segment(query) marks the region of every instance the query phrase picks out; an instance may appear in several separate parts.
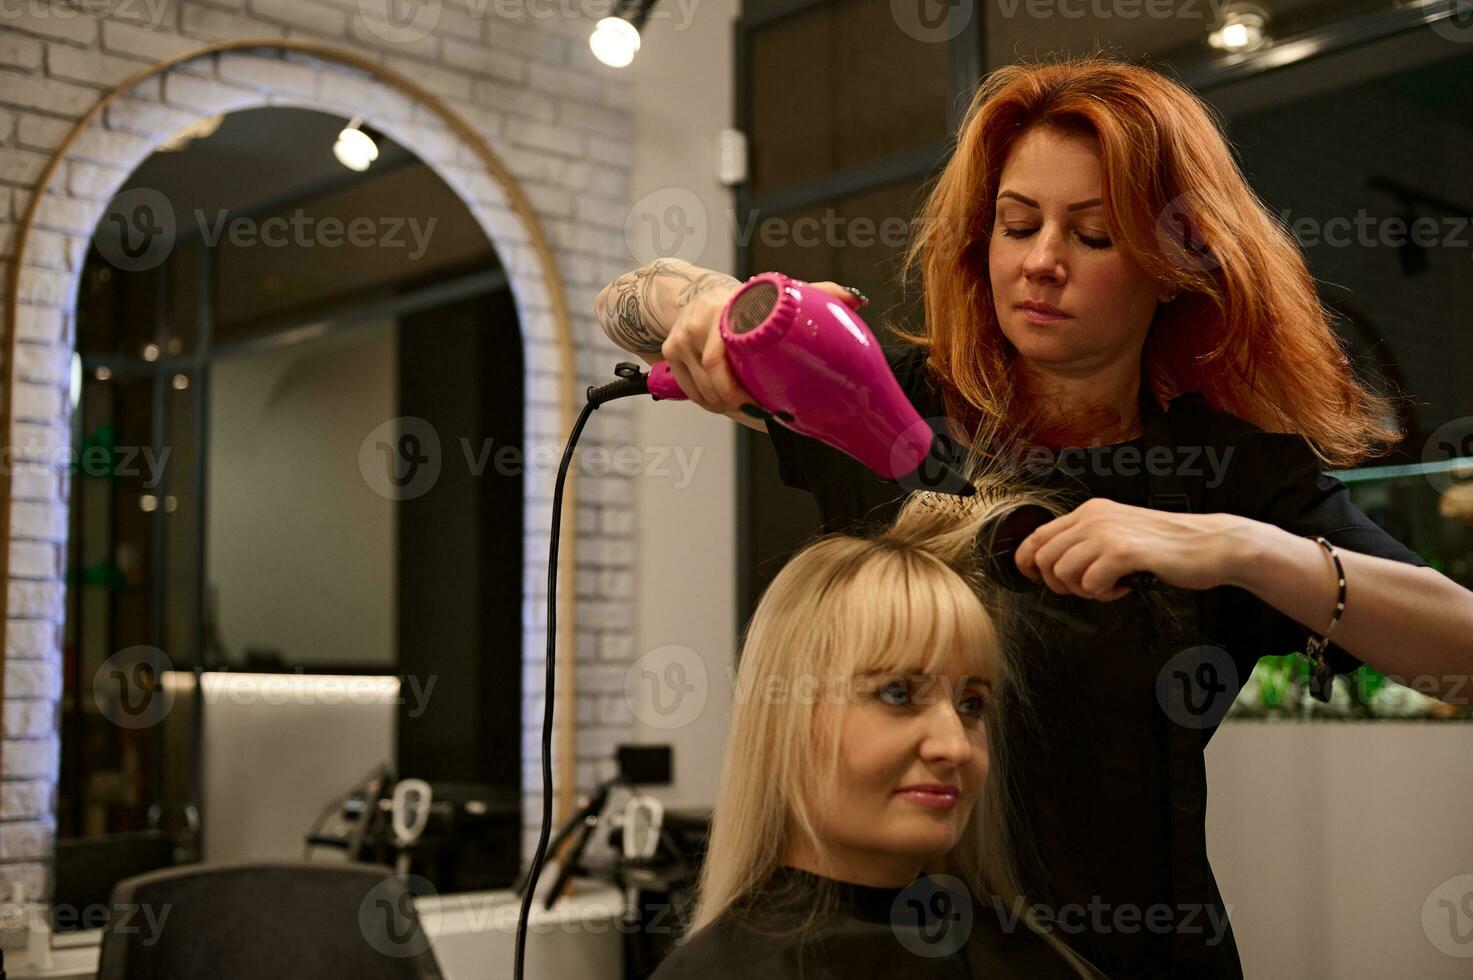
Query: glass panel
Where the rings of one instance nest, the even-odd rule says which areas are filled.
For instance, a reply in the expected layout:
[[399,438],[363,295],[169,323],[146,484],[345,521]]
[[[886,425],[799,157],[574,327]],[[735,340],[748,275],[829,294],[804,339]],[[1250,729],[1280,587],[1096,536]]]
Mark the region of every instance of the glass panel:
[[830,80],[834,71],[831,44],[831,14],[826,6],[817,6],[757,30],[750,35],[750,179],[754,192],[816,177],[833,170],[835,114],[831,110]]
[[1235,117],[1230,132],[1254,189],[1297,239],[1327,304],[1336,307],[1338,327],[1359,368],[1403,388],[1413,398],[1402,420],[1408,434],[1395,455],[1375,463],[1447,461],[1438,445],[1464,445],[1473,428],[1473,387],[1466,383],[1473,371],[1473,275],[1469,275],[1473,236],[1468,230],[1473,207],[1467,177],[1473,142],[1473,55],[1463,54],[1408,71]]
[[364,175],[351,184],[252,215],[232,217],[216,248],[219,282],[215,343],[222,344],[264,335],[281,326],[281,318],[311,315],[348,301],[356,304],[389,297],[454,274],[498,268],[499,262],[478,223],[454,192],[426,166],[418,162]]
[[[843,169],[947,139],[948,133],[949,59],[948,44],[919,40],[899,28],[890,0],[848,0],[834,7],[834,58],[837,70],[830,106],[836,122],[834,169]],[[950,4],[934,4],[943,12]]]
[[[1395,681],[1364,665],[1349,675],[1335,678],[1336,693],[1329,705],[1316,701],[1308,694],[1308,660],[1298,655],[1261,658],[1227,718],[1286,717],[1473,719],[1468,690],[1452,694],[1448,703],[1429,696],[1431,676],[1403,677]],[[1365,473],[1338,474],[1346,483],[1353,503],[1400,541],[1417,552],[1435,568],[1465,587],[1473,587],[1473,492],[1473,484],[1458,482],[1449,472],[1387,469],[1376,475]]]
[[948,131],[948,46],[920,41],[899,28],[887,0],[850,0],[811,8],[754,31],[750,37],[751,179],[754,192],[814,178],[947,139]]
[[157,330],[158,294],[163,278],[162,266],[143,270],[125,270],[111,265],[94,247],[87,254],[79,288],[77,315],[78,346],[84,356],[143,358],[146,346],[154,342]]
[[[396,662],[396,503],[384,479],[372,484],[360,463],[360,449],[377,428],[396,417],[395,321],[382,320],[332,333],[322,339],[216,360],[211,364],[208,426],[206,568],[225,665],[246,669],[333,668],[348,664],[394,669]],[[383,434],[373,440],[393,448],[399,440]],[[363,458],[374,464],[382,458],[370,448]]]
[[162,352],[165,357],[180,357],[195,353],[198,348],[198,327],[200,294],[202,279],[201,263],[208,253],[197,240],[179,243],[169,260],[170,273],[169,278],[170,301]]
[[873,330],[882,335],[893,324],[903,324],[906,329],[918,329],[923,321],[919,286],[913,286],[909,297],[902,297],[899,285],[900,267],[915,210],[923,201],[921,181],[906,181],[871,190],[835,203],[836,226],[846,230],[843,247],[836,250],[838,282],[859,287],[872,301],[861,313]]
[[167,451],[168,457],[159,461],[166,538],[168,583],[165,592],[164,648],[177,668],[188,668],[199,662],[200,652],[197,647],[197,606],[199,595],[198,559],[201,542],[198,532],[200,512],[197,485],[197,431],[200,397],[199,376],[189,370],[166,373],[162,378],[167,409],[168,434],[162,452]]
[[861,313],[866,323],[882,338],[891,323],[903,322],[911,330],[923,322],[918,288],[907,300],[900,295],[898,280],[899,268],[915,207],[921,204],[923,188],[921,181],[901,182],[801,210],[774,213],[762,216],[752,224],[751,247],[752,272],[777,271],[808,281],[829,280],[861,289],[872,301]]
[[157,514],[144,509],[149,471],[144,452],[152,426],[154,390],[150,379],[102,380],[87,378],[77,412],[73,450],[76,466],[71,478],[72,532],[69,536],[67,570],[69,612],[64,633],[66,668],[63,726],[67,734],[67,751],[63,753],[59,811],[63,832],[96,833],[145,827],[155,772],[155,726],[122,724],[116,719],[152,696],[138,685],[148,682],[122,661],[128,649],[149,644],[152,636],[152,523]]

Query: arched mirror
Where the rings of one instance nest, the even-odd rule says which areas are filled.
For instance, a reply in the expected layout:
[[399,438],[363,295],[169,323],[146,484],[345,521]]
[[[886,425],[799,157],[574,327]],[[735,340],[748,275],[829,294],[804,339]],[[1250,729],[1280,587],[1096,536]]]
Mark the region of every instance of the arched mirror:
[[315,838],[328,860],[342,837],[343,799],[375,774],[425,779],[443,813],[414,860],[441,890],[507,885],[519,868],[521,693],[523,362],[518,318],[499,258],[466,204],[411,150],[353,120],[314,111],[273,107],[228,113],[193,126],[148,157],[110,202],[84,259],[77,305],[70,519],[56,898],[79,909],[105,899],[113,879],[176,862],[299,858]]

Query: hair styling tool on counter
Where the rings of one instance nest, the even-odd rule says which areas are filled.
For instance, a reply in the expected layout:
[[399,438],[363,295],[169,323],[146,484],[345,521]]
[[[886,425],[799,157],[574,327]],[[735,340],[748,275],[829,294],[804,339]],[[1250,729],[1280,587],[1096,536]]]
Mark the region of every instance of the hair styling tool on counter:
[[393,788],[391,808],[391,824],[396,845],[399,852],[396,862],[396,872],[402,875],[409,871],[412,845],[420,838],[429,819],[433,797],[431,787],[424,780],[411,778],[400,780]]

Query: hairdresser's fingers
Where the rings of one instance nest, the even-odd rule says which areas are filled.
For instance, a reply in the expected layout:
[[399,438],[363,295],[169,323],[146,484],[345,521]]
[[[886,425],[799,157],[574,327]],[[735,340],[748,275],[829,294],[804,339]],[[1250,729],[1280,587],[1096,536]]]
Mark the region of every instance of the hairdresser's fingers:
[[[1092,502],[1103,498],[1092,498],[1070,512],[1046,522],[1033,530],[1020,544],[1015,554],[1015,562],[1026,575],[1040,565],[1039,552],[1060,536],[1067,533],[1079,523],[1088,512],[1085,507]],[[1037,577],[1030,575],[1035,581]],[[1053,554],[1058,555],[1057,549]]]
[[1057,578],[1053,571],[1053,564],[1051,560],[1039,560],[1036,565],[1036,569],[1045,586],[1054,592],[1062,595],[1070,593],[1068,587]]
[[1053,577],[1072,594],[1091,599],[1100,598],[1099,594],[1113,588],[1116,581],[1124,571],[1108,581],[1104,580],[1111,567],[1119,563],[1119,557],[1111,559],[1103,541],[1097,538],[1081,538],[1075,542],[1053,562],[1050,571]]
[[1047,569],[1048,576],[1067,594],[1082,595],[1082,588],[1078,580],[1087,566],[1097,555],[1097,551],[1092,547],[1090,542],[1081,540],[1051,559],[1040,558],[1040,567]]
[[670,365],[672,373],[689,399],[701,407],[715,412],[716,395],[700,365],[700,353],[697,344],[704,341],[691,336],[693,327],[682,320],[676,324],[662,345],[662,355]]
[[1033,556],[1033,550],[1025,552],[1023,545],[1027,543],[1027,539],[1013,551],[1012,560],[1018,571],[1033,582],[1041,582],[1041,577],[1036,561]]
[[739,382],[732,371],[727,356],[723,338],[719,329],[711,329],[708,334],[700,363],[707,373],[710,384],[716,391],[719,402],[718,410],[724,413],[739,409],[745,404],[759,405],[756,399]]
[[830,294],[843,301],[852,309],[858,310],[868,303],[868,299],[856,290],[842,286],[832,281],[820,281],[808,283],[813,287]]
[[1057,529],[1053,526],[1058,521],[1052,521],[1042,525],[1026,536],[1015,551],[1014,560],[1019,570],[1036,582],[1040,580],[1040,563],[1037,555],[1041,547],[1049,541]]
[[1141,570],[1138,564],[1119,551],[1101,553],[1079,576],[1079,584],[1091,598],[1101,601],[1113,601],[1131,592],[1131,587],[1121,584],[1125,576]]
[[1094,556],[1093,550],[1074,557],[1073,562],[1065,561],[1065,556],[1076,547],[1083,545],[1087,548],[1098,547],[1098,543],[1092,544],[1083,529],[1075,527],[1054,535],[1043,545],[1037,548],[1033,556],[1033,560],[1046,585],[1052,590],[1061,594],[1078,594],[1070,575],[1082,572],[1082,565],[1075,566],[1082,558]]
[[682,361],[670,359],[669,363],[672,374],[689,400],[703,409],[707,409],[709,402],[709,398],[700,384]]

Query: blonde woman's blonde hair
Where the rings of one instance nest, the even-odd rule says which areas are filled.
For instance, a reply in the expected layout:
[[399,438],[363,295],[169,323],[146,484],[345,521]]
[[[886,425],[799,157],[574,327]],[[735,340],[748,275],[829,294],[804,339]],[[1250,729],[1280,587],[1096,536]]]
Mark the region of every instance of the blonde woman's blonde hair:
[[[1028,502],[1061,513],[1056,499],[1000,474],[994,465],[984,472],[975,457],[966,464],[978,493],[969,499],[918,491],[910,496],[891,525],[868,537],[834,533],[816,539],[792,558],[768,586],[749,624],[740,656],[730,731],[689,933],[700,931],[737,905],[778,870],[794,833],[803,835],[823,861],[827,852],[811,801],[814,785],[839,778],[839,732],[849,697],[829,698],[835,680],[847,692],[847,680],[875,670],[935,674],[939,662],[960,653],[964,672],[991,680],[994,694],[984,722],[989,743],[989,773],[959,844],[923,870],[958,877],[979,900],[1004,902],[1086,977],[1098,976],[1034,918],[1020,890],[1019,843],[1009,834],[1016,821],[1003,772],[1010,763],[1009,724],[995,707],[1006,702],[1014,713],[1027,709],[1026,693],[1011,675],[1006,637],[1021,626],[1008,610],[1014,605],[979,564],[976,543],[981,526],[1004,510]],[[821,894],[802,928],[810,927],[834,908],[834,894]]]

